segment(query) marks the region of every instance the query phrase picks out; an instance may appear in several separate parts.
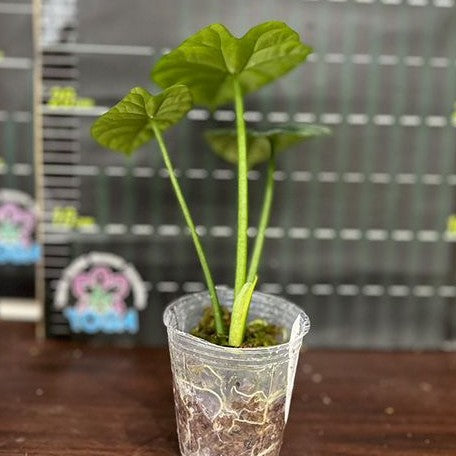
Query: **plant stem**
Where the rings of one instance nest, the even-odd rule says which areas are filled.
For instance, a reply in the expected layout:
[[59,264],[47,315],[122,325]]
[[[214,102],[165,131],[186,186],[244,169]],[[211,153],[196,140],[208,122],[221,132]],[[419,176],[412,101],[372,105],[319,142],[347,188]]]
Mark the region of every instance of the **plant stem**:
[[268,163],[268,167],[263,204],[260,217],[257,234],[247,276],[247,281],[252,282],[257,274],[258,269],[263,249],[266,230],[269,222],[274,191],[274,174],[276,166],[275,154],[273,150],[271,150],[271,154]]
[[256,276],[252,282],[246,282],[239,293],[235,298],[231,318],[231,322],[229,334],[229,346],[238,347],[242,345],[245,335],[251,299],[257,282],[257,278]]
[[152,123],[153,130],[160,148],[166,167],[168,171],[173,188],[187,224],[202,268],[209,292],[213,308],[216,329],[218,336],[225,336],[227,332],[224,324],[221,307],[216,291],[215,286],[206,257],[187,204],[178,181],[175,175],[174,168],[172,164],[160,131],[156,124]]
[[235,277],[235,298],[246,282],[246,280],[248,241],[247,235],[248,225],[248,188],[247,147],[246,128],[244,118],[244,110],[242,90],[238,80],[234,77],[233,81],[235,100],[236,123],[238,144],[238,216],[237,239],[236,276]]

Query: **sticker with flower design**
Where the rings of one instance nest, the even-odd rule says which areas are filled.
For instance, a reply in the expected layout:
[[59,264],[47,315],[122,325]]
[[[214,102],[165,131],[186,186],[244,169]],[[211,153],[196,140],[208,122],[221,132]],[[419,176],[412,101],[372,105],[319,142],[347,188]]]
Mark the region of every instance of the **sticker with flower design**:
[[136,334],[139,330],[139,318],[138,311],[144,309],[147,304],[147,291],[144,283],[135,268],[116,255],[100,252],[92,252],[76,259],[63,271],[62,276],[57,285],[54,301],[55,307],[61,310],[68,321],[72,332],[93,334],[98,333],[116,334],[123,333]]
[[36,227],[38,218],[34,201],[30,196],[20,191],[8,189],[2,189],[0,192],[0,264],[30,264],[38,262],[41,257],[41,246],[35,240]]

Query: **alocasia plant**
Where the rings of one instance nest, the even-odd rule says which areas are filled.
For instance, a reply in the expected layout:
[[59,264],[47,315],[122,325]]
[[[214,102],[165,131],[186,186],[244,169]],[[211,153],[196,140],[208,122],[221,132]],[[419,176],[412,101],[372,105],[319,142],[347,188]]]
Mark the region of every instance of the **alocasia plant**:
[[[275,163],[275,154],[306,136],[305,129],[290,130],[286,133],[272,130],[268,133],[248,136],[244,118],[244,96],[279,78],[303,62],[312,51],[310,47],[301,42],[299,35],[283,22],[270,21],[253,27],[241,38],[234,37],[227,28],[220,24],[213,24],[199,31],[160,59],[152,71],[152,80],[165,90],[154,97],[144,89],[136,88],[117,105],[96,121],[92,129],[93,136],[102,145],[129,155],[137,148],[153,138],[157,139],[177,197],[193,239],[208,287],[212,302],[217,333],[225,342],[227,335],[222,313],[206,258],[185,200],[180,188],[161,133],[182,118],[190,108],[192,99],[195,104],[205,106],[212,110],[228,102],[234,102],[236,118],[236,134],[229,137],[230,146],[215,147],[216,151],[238,165],[238,205],[236,267],[234,290],[235,294],[228,343],[236,347],[242,344],[250,302],[257,280],[256,273],[261,252],[261,245],[257,254],[255,249],[251,268],[247,272],[248,248],[248,167],[269,159],[269,176],[273,175]],[[266,187],[265,205],[269,206],[272,199],[272,186]],[[251,143],[253,137],[253,145],[248,153],[248,139]],[[266,226],[268,216],[259,223]],[[262,242],[261,235],[257,242]]]
[[[233,100],[235,105],[238,151],[238,203],[237,254],[234,292],[237,297],[247,282],[252,287],[253,281],[247,281],[248,240],[247,236],[248,222],[247,138],[244,117],[244,95],[255,91],[290,71],[305,60],[313,49],[302,43],[298,34],[283,22],[271,21],[253,27],[241,38],[234,37],[226,27],[220,24],[215,24],[208,26],[186,40],[178,47],[160,59],[152,72],[152,79],[163,88],[175,84],[186,84],[193,94],[195,103],[214,109],[223,104]],[[236,299],[233,308],[233,316],[238,314],[237,307],[249,305],[251,293],[246,293],[243,299]],[[230,332],[239,324],[233,317]]]

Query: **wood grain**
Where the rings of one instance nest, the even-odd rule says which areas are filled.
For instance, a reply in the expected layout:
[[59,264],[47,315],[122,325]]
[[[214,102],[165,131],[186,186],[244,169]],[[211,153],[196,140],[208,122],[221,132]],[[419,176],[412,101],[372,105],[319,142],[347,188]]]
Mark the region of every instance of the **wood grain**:
[[[34,342],[32,327],[24,324],[0,323],[0,454],[30,456],[112,456],[123,455],[178,456],[168,354],[165,349],[137,349],[107,348],[58,341]],[[412,456],[427,455],[456,456],[456,353],[391,353],[316,351],[302,354],[297,376],[294,398],[282,452],[283,456],[384,455]]]

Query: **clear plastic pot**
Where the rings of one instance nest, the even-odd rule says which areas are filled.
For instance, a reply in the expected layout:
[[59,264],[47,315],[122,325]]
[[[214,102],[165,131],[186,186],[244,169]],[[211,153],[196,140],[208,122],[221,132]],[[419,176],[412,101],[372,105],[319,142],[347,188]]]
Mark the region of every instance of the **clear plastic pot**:
[[[188,333],[199,321],[205,308],[211,305],[207,291],[182,297],[169,305],[164,314],[164,322],[167,327],[173,377],[177,425],[181,456],[278,456],[282,442],[283,431],[287,420],[296,369],[303,337],[308,332],[310,325],[307,315],[297,306],[279,297],[255,292],[251,304],[250,319],[262,318],[285,329],[284,343],[273,347],[245,349],[218,346],[195,337]],[[221,304],[231,309],[234,291],[220,286],[218,292]]]

